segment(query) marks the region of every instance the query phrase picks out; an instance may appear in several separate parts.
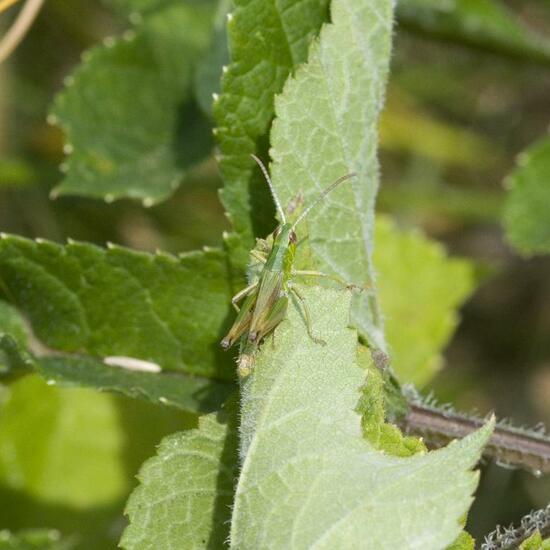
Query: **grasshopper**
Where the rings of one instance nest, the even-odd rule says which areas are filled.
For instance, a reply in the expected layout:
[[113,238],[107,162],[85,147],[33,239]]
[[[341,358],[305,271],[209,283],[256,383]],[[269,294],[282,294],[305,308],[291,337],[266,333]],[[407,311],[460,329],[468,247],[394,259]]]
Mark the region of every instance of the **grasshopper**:
[[[260,342],[276,328],[285,318],[290,295],[295,296],[302,305],[308,333],[313,340],[322,345],[326,344],[323,340],[314,336],[308,307],[302,295],[292,283],[293,276],[313,276],[330,278],[348,287],[352,287],[338,277],[315,271],[306,271],[294,270],[293,266],[297,245],[296,226],[333,190],[343,182],[355,176],[355,173],[349,173],[339,178],[326,188],[314,202],[306,208],[293,224],[287,222],[286,217],[266,168],[258,157],[251,155],[262,171],[270,190],[282,223],[272,233],[273,243],[266,256],[256,249],[251,254],[264,265],[257,280],[236,294],[231,301],[237,312],[237,316],[228,333],[221,342],[222,348],[228,349],[243,336],[243,345],[239,365],[239,374],[243,377],[248,375],[252,369],[253,356]],[[244,299],[241,309],[237,304]]]

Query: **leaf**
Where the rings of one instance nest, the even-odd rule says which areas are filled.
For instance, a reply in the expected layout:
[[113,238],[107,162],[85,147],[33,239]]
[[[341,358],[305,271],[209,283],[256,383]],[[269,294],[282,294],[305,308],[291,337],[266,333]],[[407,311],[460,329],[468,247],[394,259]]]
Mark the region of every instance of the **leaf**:
[[193,376],[182,373],[155,373],[137,372],[122,368],[113,367],[91,358],[44,357],[38,361],[37,370],[49,383],[56,383],[64,387],[86,387],[123,394],[128,397],[144,399],[151,402],[199,413],[209,412],[219,409],[221,405],[235,389],[234,384],[213,381],[206,378]]
[[272,230],[273,208],[268,189],[249,154],[257,153],[264,157],[266,146],[266,135],[270,127],[274,111],[274,96],[281,91],[288,76],[301,62],[305,61],[309,45],[327,16],[328,0],[306,0],[288,2],[235,0],[235,8],[228,20],[228,35],[231,63],[222,81],[222,93],[214,105],[213,112],[218,126],[216,131],[220,152],[220,169],[225,183],[220,197],[236,233],[229,247],[233,254],[233,262],[243,270],[246,266],[249,251],[254,245],[253,236],[264,236]]
[[397,13],[400,25],[408,29],[437,38],[448,40],[495,53],[545,64],[550,64],[550,42],[521,25],[503,3],[496,0],[454,0],[450,2],[442,2],[438,0],[399,0]]
[[389,218],[378,215],[375,229],[376,245],[374,253],[374,262],[378,275],[378,285],[380,304],[384,313],[386,334],[392,360],[392,367],[400,381],[421,386],[430,381],[442,365],[441,351],[449,341],[459,321],[457,310],[474,289],[476,280],[473,263],[463,259],[449,258],[441,245],[428,239],[417,231],[404,232],[399,230]]
[[0,333],[0,378],[5,381],[11,378],[17,378],[21,375],[28,374],[34,367],[34,362],[32,358],[11,335]]
[[507,181],[510,188],[504,214],[504,221],[508,239],[513,246],[525,255],[544,254],[550,253],[550,201],[550,137],[546,137],[521,154],[518,159],[518,165]]
[[12,384],[4,397],[0,419],[0,483],[3,489],[9,488],[52,504],[63,504],[83,508],[108,504],[123,496],[127,489],[129,481],[121,460],[124,438],[112,397],[88,390],[60,390],[45,383],[35,376],[27,376]]
[[67,88],[56,98],[51,120],[59,122],[67,136],[66,149],[71,152],[66,161],[66,176],[52,194],[72,194],[103,198],[108,202],[125,197],[143,200],[144,206],[150,206],[168,197],[179,185],[187,169],[210,153],[211,146],[210,127],[191,100],[192,77],[196,61],[208,43],[211,15],[208,6],[174,4],[147,17],[134,33],[127,34],[123,39],[110,40],[86,53],[83,62],[69,79]]
[[377,310],[372,259],[374,203],[378,186],[378,165],[376,157],[378,116],[382,106],[391,46],[393,4],[390,0],[353,2],[349,0],[335,0],[332,4],[332,24],[324,27],[319,41],[313,45],[307,64],[297,70],[296,76],[288,80],[282,93],[276,100],[277,119],[273,122],[271,155],[273,159],[272,172],[273,180],[285,209],[299,197],[305,205],[310,204],[328,184],[345,174],[354,172],[358,175],[325,198],[322,205],[312,211],[307,220],[308,235],[314,263],[319,270],[337,275],[349,282],[369,288],[354,300],[352,319],[359,332],[375,347],[385,349],[384,337]]
[[362,433],[364,437],[375,449],[380,450],[394,456],[405,457],[420,453],[428,451],[422,440],[415,437],[403,436],[398,427],[385,421],[388,416],[388,407],[386,391],[387,384],[382,373],[374,364],[369,353],[366,348],[358,347],[358,364],[366,371],[366,383],[362,389],[357,411],[361,416]]
[[225,331],[230,314],[230,290],[225,255],[216,250],[185,254],[177,257],[166,254],[152,255],[117,247],[104,249],[88,244],[72,242],[64,246],[44,241],[37,242],[5,235],[0,241],[0,286],[29,321],[36,337],[49,348],[70,353],[87,354],[98,357],[123,356],[154,362],[166,370],[184,371],[188,374],[223,380],[233,380],[234,372],[230,356],[222,353],[218,344]]
[[288,317],[276,331],[274,349],[267,341],[259,353],[253,374],[246,380],[242,389],[241,440],[242,467],[237,486],[231,529],[231,548],[361,548],[365,549],[398,548],[440,549],[453,542],[461,531],[461,520],[470,505],[478,476],[471,471],[491,433],[493,422],[463,440],[454,442],[443,449],[406,458],[398,458],[378,452],[362,437],[360,416],[355,412],[360,388],[364,382],[364,372],[356,363],[357,334],[348,327],[349,293],[314,287],[303,289],[314,323],[314,330],[328,343],[325,347],[309,339],[300,310],[291,306]]
[[0,550],[70,550],[75,547],[75,541],[71,539],[62,539],[59,532],[55,530],[39,529],[28,529],[20,532],[12,533],[6,530],[0,531]]
[[527,539],[520,545],[519,550],[550,550],[550,539],[542,540],[541,533],[537,530]]
[[17,310],[7,303],[0,300],[0,333],[10,334],[17,341],[23,345],[27,344],[27,331],[23,320],[17,311]]
[[210,43],[202,61],[195,72],[195,96],[197,101],[203,112],[212,117],[212,107],[213,97],[220,94],[221,90],[221,79],[224,69],[230,61],[228,47],[227,25],[226,24],[228,11],[231,7],[231,0],[219,0],[217,11],[214,22]]
[[225,411],[201,417],[198,429],[169,436],[162,441],[155,456],[144,464],[139,475],[140,484],[130,497],[126,510],[130,522],[119,545],[125,549],[183,549],[222,548],[226,540],[233,496],[233,486],[237,463],[236,458],[237,452],[236,399]]
[[471,535],[466,532],[462,532],[456,540],[449,546],[448,546],[446,550],[475,550],[475,541]]

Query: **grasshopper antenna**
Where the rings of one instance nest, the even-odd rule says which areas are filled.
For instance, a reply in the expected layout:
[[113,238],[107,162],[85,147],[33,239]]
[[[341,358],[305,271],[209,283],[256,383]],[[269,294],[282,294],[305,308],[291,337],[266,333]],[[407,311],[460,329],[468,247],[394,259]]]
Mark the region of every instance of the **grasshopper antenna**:
[[261,160],[255,155],[251,153],[250,157],[251,156],[261,169],[270,189],[272,196],[276,206],[277,211],[284,225],[286,222],[286,218],[280,202],[267,170]]
[[293,229],[305,218],[314,207],[318,204],[331,192],[342,183],[358,175],[354,172],[342,176],[339,178],[322,191],[320,195],[313,203],[309,205],[306,209],[298,218],[293,225]]

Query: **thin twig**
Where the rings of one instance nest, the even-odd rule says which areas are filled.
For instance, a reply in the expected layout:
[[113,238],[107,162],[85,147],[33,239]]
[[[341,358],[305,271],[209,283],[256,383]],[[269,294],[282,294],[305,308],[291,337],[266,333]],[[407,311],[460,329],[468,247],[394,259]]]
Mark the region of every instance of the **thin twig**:
[[[523,468],[538,476],[550,473],[550,438],[534,430],[514,427],[501,422],[497,424],[494,432],[484,452],[485,455],[496,459],[498,463],[505,466]],[[463,437],[476,430],[485,423],[486,419],[462,414],[445,407],[441,408],[419,402],[411,402],[409,412],[404,418],[401,423],[404,430],[409,433],[423,435],[428,445],[439,447],[454,439]]]
[[10,29],[9,29],[0,43],[0,63],[10,56],[24,38],[42,7],[44,0],[27,0]]

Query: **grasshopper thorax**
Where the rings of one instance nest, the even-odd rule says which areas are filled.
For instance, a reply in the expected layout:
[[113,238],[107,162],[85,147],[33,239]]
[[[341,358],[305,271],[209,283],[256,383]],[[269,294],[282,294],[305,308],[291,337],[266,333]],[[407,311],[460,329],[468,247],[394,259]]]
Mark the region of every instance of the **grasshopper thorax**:
[[280,271],[288,275],[293,262],[296,248],[297,237],[292,224],[288,223],[283,223],[276,228],[273,234],[273,244],[272,249],[265,267],[271,271]]

